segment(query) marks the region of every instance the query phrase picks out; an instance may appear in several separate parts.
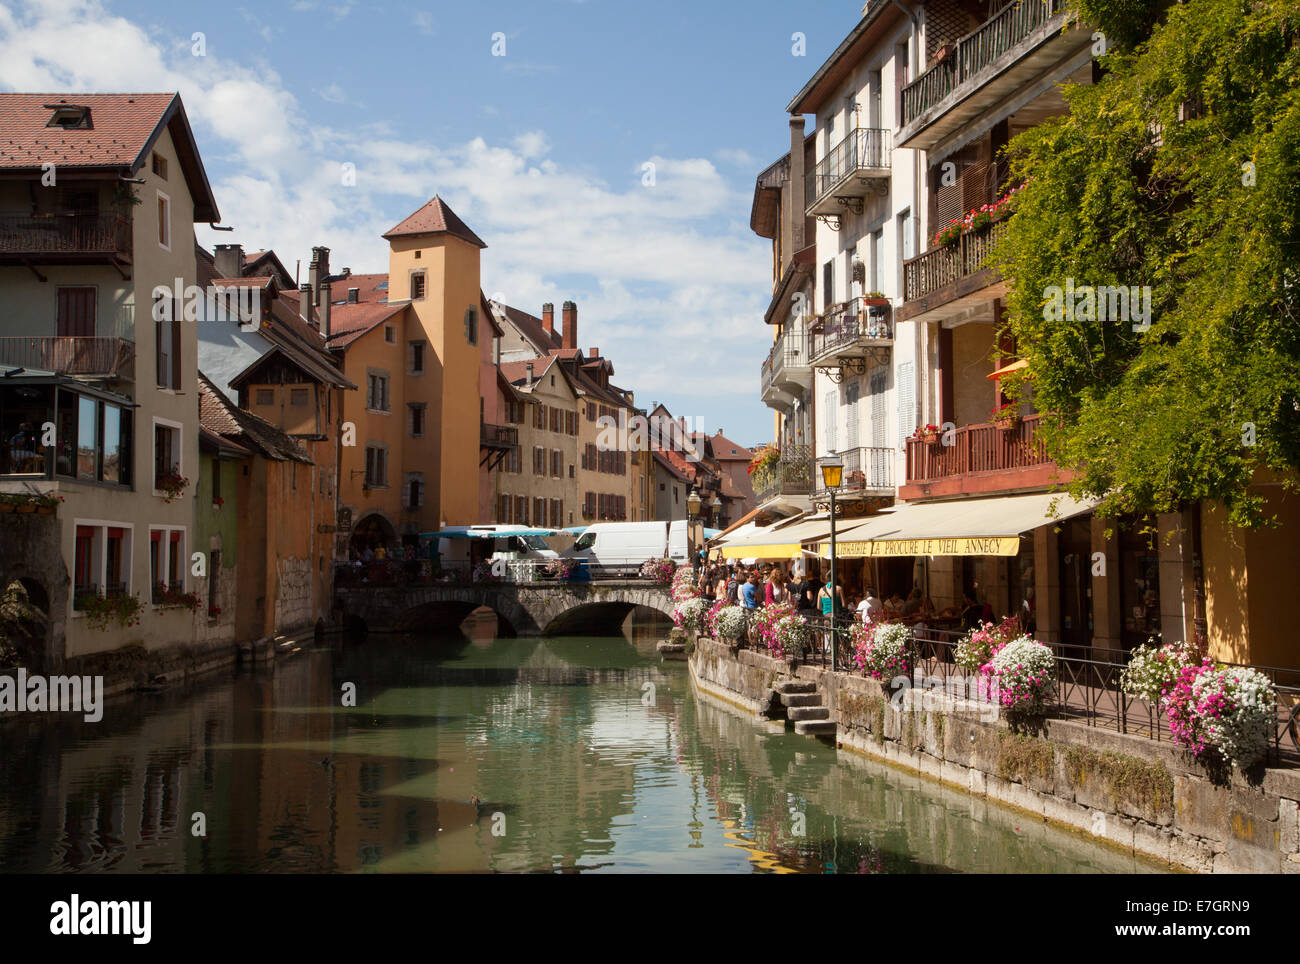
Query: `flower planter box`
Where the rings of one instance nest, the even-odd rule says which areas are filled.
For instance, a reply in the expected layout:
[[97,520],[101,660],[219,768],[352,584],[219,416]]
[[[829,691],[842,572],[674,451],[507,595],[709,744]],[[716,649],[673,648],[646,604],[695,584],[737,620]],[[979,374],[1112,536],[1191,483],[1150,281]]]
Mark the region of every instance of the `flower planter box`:
[[1015,431],[1019,426],[1021,421],[1018,417],[1014,419],[1005,419],[994,422],[995,427],[1001,432],[1008,433]]
[[48,515],[53,515],[56,509],[52,506],[37,506],[36,508],[37,514]]
[[14,511],[21,513],[33,513],[37,511],[37,506],[28,504],[30,505],[19,505],[14,507]]
[[13,504],[5,502],[0,502],[0,514],[12,513],[16,507]]

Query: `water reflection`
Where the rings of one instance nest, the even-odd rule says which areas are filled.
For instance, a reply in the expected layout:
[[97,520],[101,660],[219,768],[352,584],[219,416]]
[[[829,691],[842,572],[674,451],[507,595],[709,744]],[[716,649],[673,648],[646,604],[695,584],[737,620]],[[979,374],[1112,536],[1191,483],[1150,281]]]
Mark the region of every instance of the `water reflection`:
[[[683,663],[660,664],[654,647],[665,627],[633,621],[622,636],[498,640],[490,620],[467,622],[464,632],[370,641],[338,651],[314,651],[266,671],[181,692],[136,697],[109,705],[102,723],[17,721],[0,728],[0,871],[129,872],[694,871],[876,873],[966,871],[1132,871],[1145,865],[1079,838],[786,732],[781,724],[763,726],[693,691]],[[345,683],[356,684],[357,706],[340,705]],[[206,837],[191,834],[196,813],[206,818]]]

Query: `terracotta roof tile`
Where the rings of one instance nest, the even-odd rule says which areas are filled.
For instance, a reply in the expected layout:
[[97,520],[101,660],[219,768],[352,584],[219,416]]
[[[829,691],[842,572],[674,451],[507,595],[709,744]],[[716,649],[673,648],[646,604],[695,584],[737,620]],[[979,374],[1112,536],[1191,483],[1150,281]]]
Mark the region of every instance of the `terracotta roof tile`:
[[440,197],[436,196],[382,236],[386,239],[401,237],[447,233],[482,248],[488,247],[450,208]]
[[213,433],[259,453],[275,461],[295,461],[311,464],[312,460],[303,446],[294,439],[261,417],[234,406],[200,371],[198,375],[200,426]]
[[[214,222],[219,216],[178,93],[0,93],[0,169],[26,170],[37,169],[49,161],[63,168],[128,168],[136,171],[146,160],[145,154],[164,125],[169,125],[177,145],[179,168],[183,171],[195,203],[194,219]],[[48,125],[57,106],[80,106],[90,108],[90,127],[72,129]]]
[[330,321],[331,336],[328,340],[328,347],[332,350],[344,349],[383,322],[399,314],[409,305],[408,301],[395,304],[379,303],[360,303],[352,305],[332,305]]

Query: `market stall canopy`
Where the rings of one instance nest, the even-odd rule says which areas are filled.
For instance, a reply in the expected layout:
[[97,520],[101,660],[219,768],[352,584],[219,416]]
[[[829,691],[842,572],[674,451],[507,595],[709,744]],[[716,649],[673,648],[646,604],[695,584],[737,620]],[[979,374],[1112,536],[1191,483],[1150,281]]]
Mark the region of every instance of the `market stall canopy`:
[[[1043,493],[945,502],[899,504],[836,534],[836,554],[840,559],[885,556],[1014,556],[1019,552],[1021,533],[1091,511],[1095,503],[1078,501],[1067,495]],[[814,548],[821,557],[829,559],[829,542],[819,540]]]
[[420,538],[475,539],[484,539],[507,538],[513,536],[529,536],[546,537],[566,534],[564,530],[544,528],[512,527],[495,528],[491,527],[453,526],[439,530],[421,533]]
[[825,538],[829,532],[830,525],[826,518],[806,518],[800,519],[786,519],[769,526],[754,526],[734,531],[727,536],[724,544],[720,542],[722,557],[729,559],[753,560],[762,559],[787,559],[800,554],[804,543],[809,540]]

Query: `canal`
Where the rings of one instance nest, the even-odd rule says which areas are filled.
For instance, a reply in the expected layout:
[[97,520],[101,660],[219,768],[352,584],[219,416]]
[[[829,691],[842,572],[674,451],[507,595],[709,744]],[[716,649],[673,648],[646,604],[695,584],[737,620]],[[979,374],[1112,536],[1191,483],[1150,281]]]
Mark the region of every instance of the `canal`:
[[[108,705],[102,722],[21,719],[0,726],[0,872],[797,872],[830,873],[1007,872],[1142,872],[1153,866],[999,807],[752,719],[693,690],[685,663],[661,663],[654,648],[668,627],[632,617],[621,636],[497,639],[493,620],[468,620],[461,632],[405,637],[373,637],[359,644],[305,652],[272,667],[208,681],[183,691],[134,695]],[[355,706],[342,704],[355,687]]]

